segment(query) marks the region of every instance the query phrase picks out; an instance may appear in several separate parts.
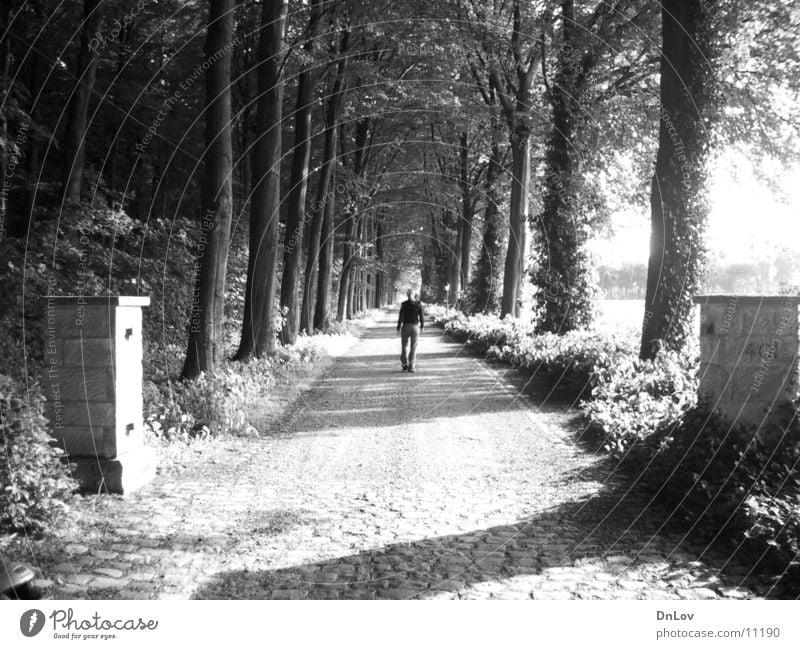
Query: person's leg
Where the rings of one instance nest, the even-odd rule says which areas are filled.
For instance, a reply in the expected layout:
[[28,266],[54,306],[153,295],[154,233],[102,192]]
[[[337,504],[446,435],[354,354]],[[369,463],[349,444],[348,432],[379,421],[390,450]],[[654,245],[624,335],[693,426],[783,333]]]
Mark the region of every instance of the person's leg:
[[412,325],[410,335],[410,350],[408,356],[409,369],[415,369],[416,351],[420,330],[418,325]]
[[409,328],[404,324],[401,329],[401,363],[404,370],[408,365],[407,348],[409,340]]

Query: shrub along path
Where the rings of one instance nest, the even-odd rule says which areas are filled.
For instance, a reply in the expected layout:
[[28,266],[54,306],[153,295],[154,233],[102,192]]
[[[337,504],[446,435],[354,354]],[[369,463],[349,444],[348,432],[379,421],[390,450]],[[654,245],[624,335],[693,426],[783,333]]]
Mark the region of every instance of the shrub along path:
[[274,429],[261,437],[222,440],[193,456],[180,473],[167,473],[130,497],[86,500],[79,529],[65,534],[58,548],[59,565],[42,564],[45,585],[53,597],[171,598],[540,598],[665,599],[746,598],[756,595],[739,584],[745,571],[709,554],[661,531],[659,515],[605,481],[601,459],[574,442],[575,429],[566,407],[538,404],[507,381],[505,373],[472,356],[437,330],[426,329],[420,341],[419,373],[400,372],[393,312],[371,325],[362,339],[329,368]]

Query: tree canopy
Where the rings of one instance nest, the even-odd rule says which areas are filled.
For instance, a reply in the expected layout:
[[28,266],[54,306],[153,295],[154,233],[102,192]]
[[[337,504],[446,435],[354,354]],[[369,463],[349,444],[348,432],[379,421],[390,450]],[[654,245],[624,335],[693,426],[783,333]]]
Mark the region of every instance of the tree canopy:
[[[8,299],[22,305],[30,291],[144,291],[160,297],[158,317],[174,331],[169,343],[188,350],[183,374],[193,377],[234,352],[241,359],[274,353],[276,346],[389,302],[410,285],[428,301],[450,301],[465,310],[531,317],[541,331],[560,333],[591,325],[597,297],[634,296],[648,300],[641,354],[649,355],[654,344],[684,345],[691,294],[708,285],[738,286],[731,263],[725,281],[705,260],[709,179],[717,163],[733,150],[747,155],[760,182],[780,192],[798,159],[798,13],[791,2],[662,2],[660,8],[639,0],[434,1],[397,3],[350,0],[125,3],[115,0],[5,2],[1,17],[3,58],[0,165],[5,182],[1,198],[3,271],[12,281]],[[616,218],[622,212],[653,223],[648,272],[595,258],[591,242],[614,236]],[[81,276],[73,263],[88,251],[82,235],[98,250]],[[790,252],[767,262],[791,276]]]

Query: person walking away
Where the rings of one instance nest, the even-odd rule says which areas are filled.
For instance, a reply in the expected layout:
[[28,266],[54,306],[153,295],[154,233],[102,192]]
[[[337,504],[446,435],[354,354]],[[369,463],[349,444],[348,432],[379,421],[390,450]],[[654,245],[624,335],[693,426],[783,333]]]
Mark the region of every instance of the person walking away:
[[424,317],[423,310],[417,295],[408,290],[407,295],[408,299],[401,304],[397,327],[397,331],[401,333],[401,362],[403,371],[415,372],[416,350],[419,336],[424,327]]

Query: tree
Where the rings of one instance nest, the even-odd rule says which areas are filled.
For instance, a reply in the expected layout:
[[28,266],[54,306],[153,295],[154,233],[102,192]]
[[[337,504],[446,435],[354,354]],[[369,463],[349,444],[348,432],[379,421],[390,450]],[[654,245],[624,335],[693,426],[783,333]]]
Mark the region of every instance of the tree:
[[224,305],[225,281],[232,215],[232,189],[231,80],[231,47],[234,23],[234,0],[211,0],[205,46],[206,61],[212,62],[206,75],[206,148],[204,160],[203,209],[201,219],[201,233],[198,246],[199,268],[196,278],[190,318],[190,329],[187,352],[182,374],[183,378],[194,379],[202,372],[213,373],[224,355]]
[[[325,108],[325,127],[322,163],[319,173],[316,203],[312,218],[305,272],[305,285],[303,295],[301,322],[301,330],[311,332],[313,323],[315,272],[319,268],[316,298],[325,302],[316,309],[316,324],[322,326],[327,319],[327,313],[333,257],[332,250],[333,242],[333,204],[329,208],[326,204],[334,199],[330,189],[336,163],[336,153],[342,105],[347,88],[347,71],[350,36],[349,27],[345,27],[342,32],[337,52],[338,58],[335,75]],[[321,259],[325,265],[325,269],[318,267]]]
[[[473,220],[479,195],[477,184],[486,166],[481,164],[470,165],[470,144],[468,131],[459,129],[464,125],[457,121],[447,133],[440,127],[437,141],[435,125],[431,124],[430,134],[432,149],[439,172],[439,178],[434,178],[437,192],[446,198],[449,207],[451,202],[453,207],[445,212],[447,219],[442,225],[441,235],[446,238],[445,245],[447,252],[446,284],[449,285],[449,299],[456,303],[460,299],[463,288],[469,283],[467,277],[471,270],[470,258]],[[451,195],[453,185],[458,188],[458,196]]]
[[640,355],[643,359],[652,358],[662,344],[671,349],[681,349],[691,332],[694,295],[700,283],[704,259],[704,237],[707,212],[707,163],[716,106],[717,79],[715,73],[714,24],[719,4],[719,0],[663,0],[662,5],[662,40],[658,150],[651,188],[651,231],[645,306]]
[[[0,8],[0,102],[0,151],[0,178],[2,178],[3,186],[0,190],[0,222],[4,229],[6,222],[8,194],[5,183],[6,177],[6,171],[12,147],[8,134],[8,126],[9,100],[11,95],[9,85],[9,70],[11,57],[10,36],[9,32],[11,11],[10,3],[4,2]],[[16,233],[17,228],[11,227],[12,233]]]
[[[541,3],[524,3],[520,0],[514,0],[508,7],[511,16],[502,16],[506,9],[506,2],[499,6],[499,15],[491,18],[477,2],[472,1],[466,21],[472,24],[473,32],[478,34],[483,52],[476,56],[478,63],[471,67],[479,87],[493,89],[498,99],[502,114],[507,124],[512,160],[508,247],[505,262],[501,315],[520,315],[520,299],[527,254],[531,143],[530,138],[533,131],[532,118],[532,83],[541,63],[543,48],[543,29],[550,21],[550,10]],[[504,29],[501,38],[490,32],[505,24],[506,18],[511,26],[509,34]],[[479,73],[485,74],[486,80],[480,78]],[[484,98],[489,94],[484,90]]]
[[375,255],[377,260],[374,301],[373,308],[382,308],[386,303],[386,274],[384,268],[384,252],[385,248],[384,235],[385,230],[383,209],[380,209],[376,216],[375,241]]
[[485,163],[480,162],[470,165],[470,151],[474,144],[470,142],[467,130],[458,134],[458,144],[456,148],[458,155],[458,170],[454,178],[442,178],[447,182],[456,182],[460,192],[460,214],[456,212],[455,235],[455,244],[452,249],[449,278],[450,293],[456,302],[460,299],[462,288],[469,285],[471,278],[472,234],[474,217],[478,200],[480,198],[479,183],[486,167]]
[[63,193],[65,201],[80,202],[85,157],[87,126],[87,115],[90,101],[94,87],[97,67],[97,58],[91,46],[91,41],[100,30],[102,22],[103,4],[101,0],[84,0],[84,18],[82,26],[79,49],[74,76],[76,83],[69,100],[64,140],[64,160]]
[[653,18],[649,4],[638,0],[621,0],[599,3],[590,11],[584,10],[572,0],[561,0],[561,27],[556,59],[557,71],[551,85],[544,79],[551,112],[551,123],[545,149],[542,208],[537,220],[538,230],[535,271],[532,278],[537,290],[535,297],[540,316],[539,328],[552,332],[564,332],[589,325],[593,318],[595,293],[586,243],[599,224],[592,221],[593,210],[586,208],[592,199],[586,180],[593,160],[603,143],[586,136],[587,127],[615,132],[616,146],[621,147],[619,130],[606,125],[610,108],[601,101],[608,94],[625,95],[652,72],[647,62],[637,52],[643,45],[649,52],[650,44],[637,42]]
[[280,165],[281,160],[284,44],[288,0],[263,0],[258,56],[257,85],[258,89],[256,135],[253,165],[253,193],[250,212],[249,254],[243,323],[240,343],[235,358],[241,360],[274,354],[277,348],[278,320],[275,303],[278,291],[276,270],[279,252]]
[[285,321],[282,330],[282,343],[294,344],[300,324],[299,303],[299,275],[302,250],[303,233],[305,225],[305,209],[311,147],[311,116],[314,100],[313,94],[314,80],[312,70],[316,62],[314,56],[315,42],[319,30],[321,11],[321,0],[312,0],[303,48],[304,58],[304,65],[298,76],[295,115],[295,142],[292,161],[284,246],[284,258],[281,285],[281,307],[286,310]]
[[501,201],[500,180],[504,172],[504,156],[501,150],[498,129],[492,129],[491,151],[484,184],[485,200],[481,248],[470,288],[473,312],[492,313],[500,307],[500,288],[502,279],[500,273],[502,254],[501,246],[504,222],[499,207]]
[[478,184],[485,169],[485,164],[480,164],[474,174],[470,176],[468,136],[467,132],[462,132],[460,138],[460,153],[461,167],[460,180],[462,188],[462,216],[460,223],[461,262],[459,276],[460,282],[464,287],[470,284],[472,273],[472,246],[473,224],[476,206],[479,197]]
[[[337,322],[352,318],[353,313],[353,298],[354,284],[353,277],[355,269],[359,235],[359,224],[360,220],[358,198],[356,197],[348,206],[345,216],[346,220],[343,251],[343,262],[339,286],[339,295],[337,309]],[[368,116],[359,120],[355,125],[355,142],[352,154],[353,176],[360,184],[364,185],[368,164],[368,159],[370,152],[368,143],[371,125],[371,120]]]
[[[536,295],[543,330],[553,332],[568,331],[588,323],[591,305],[591,298],[586,257],[582,247],[589,234],[574,205],[573,177],[578,171],[579,153],[577,147],[577,132],[581,118],[583,94],[597,57],[595,47],[581,45],[586,36],[581,32],[592,30],[576,19],[574,0],[561,0],[561,21],[562,37],[558,55],[558,73],[548,93],[552,111],[552,123],[546,146],[542,212],[537,222],[541,229],[537,251],[538,262],[533,280],[538,289]],[[606,2],[599,6],[605,8]]]
[[[315,330],[325,330],[330,324],[330,306],[335,242],[334,238],[335,224],[335,196],[331,196],[324,208],[325,212],[320,235],[321,239],[319,258],[319,267],[317,277],[317,294],[316,298],[313,325]],[[330,184],[335,183],[332,178]]]

